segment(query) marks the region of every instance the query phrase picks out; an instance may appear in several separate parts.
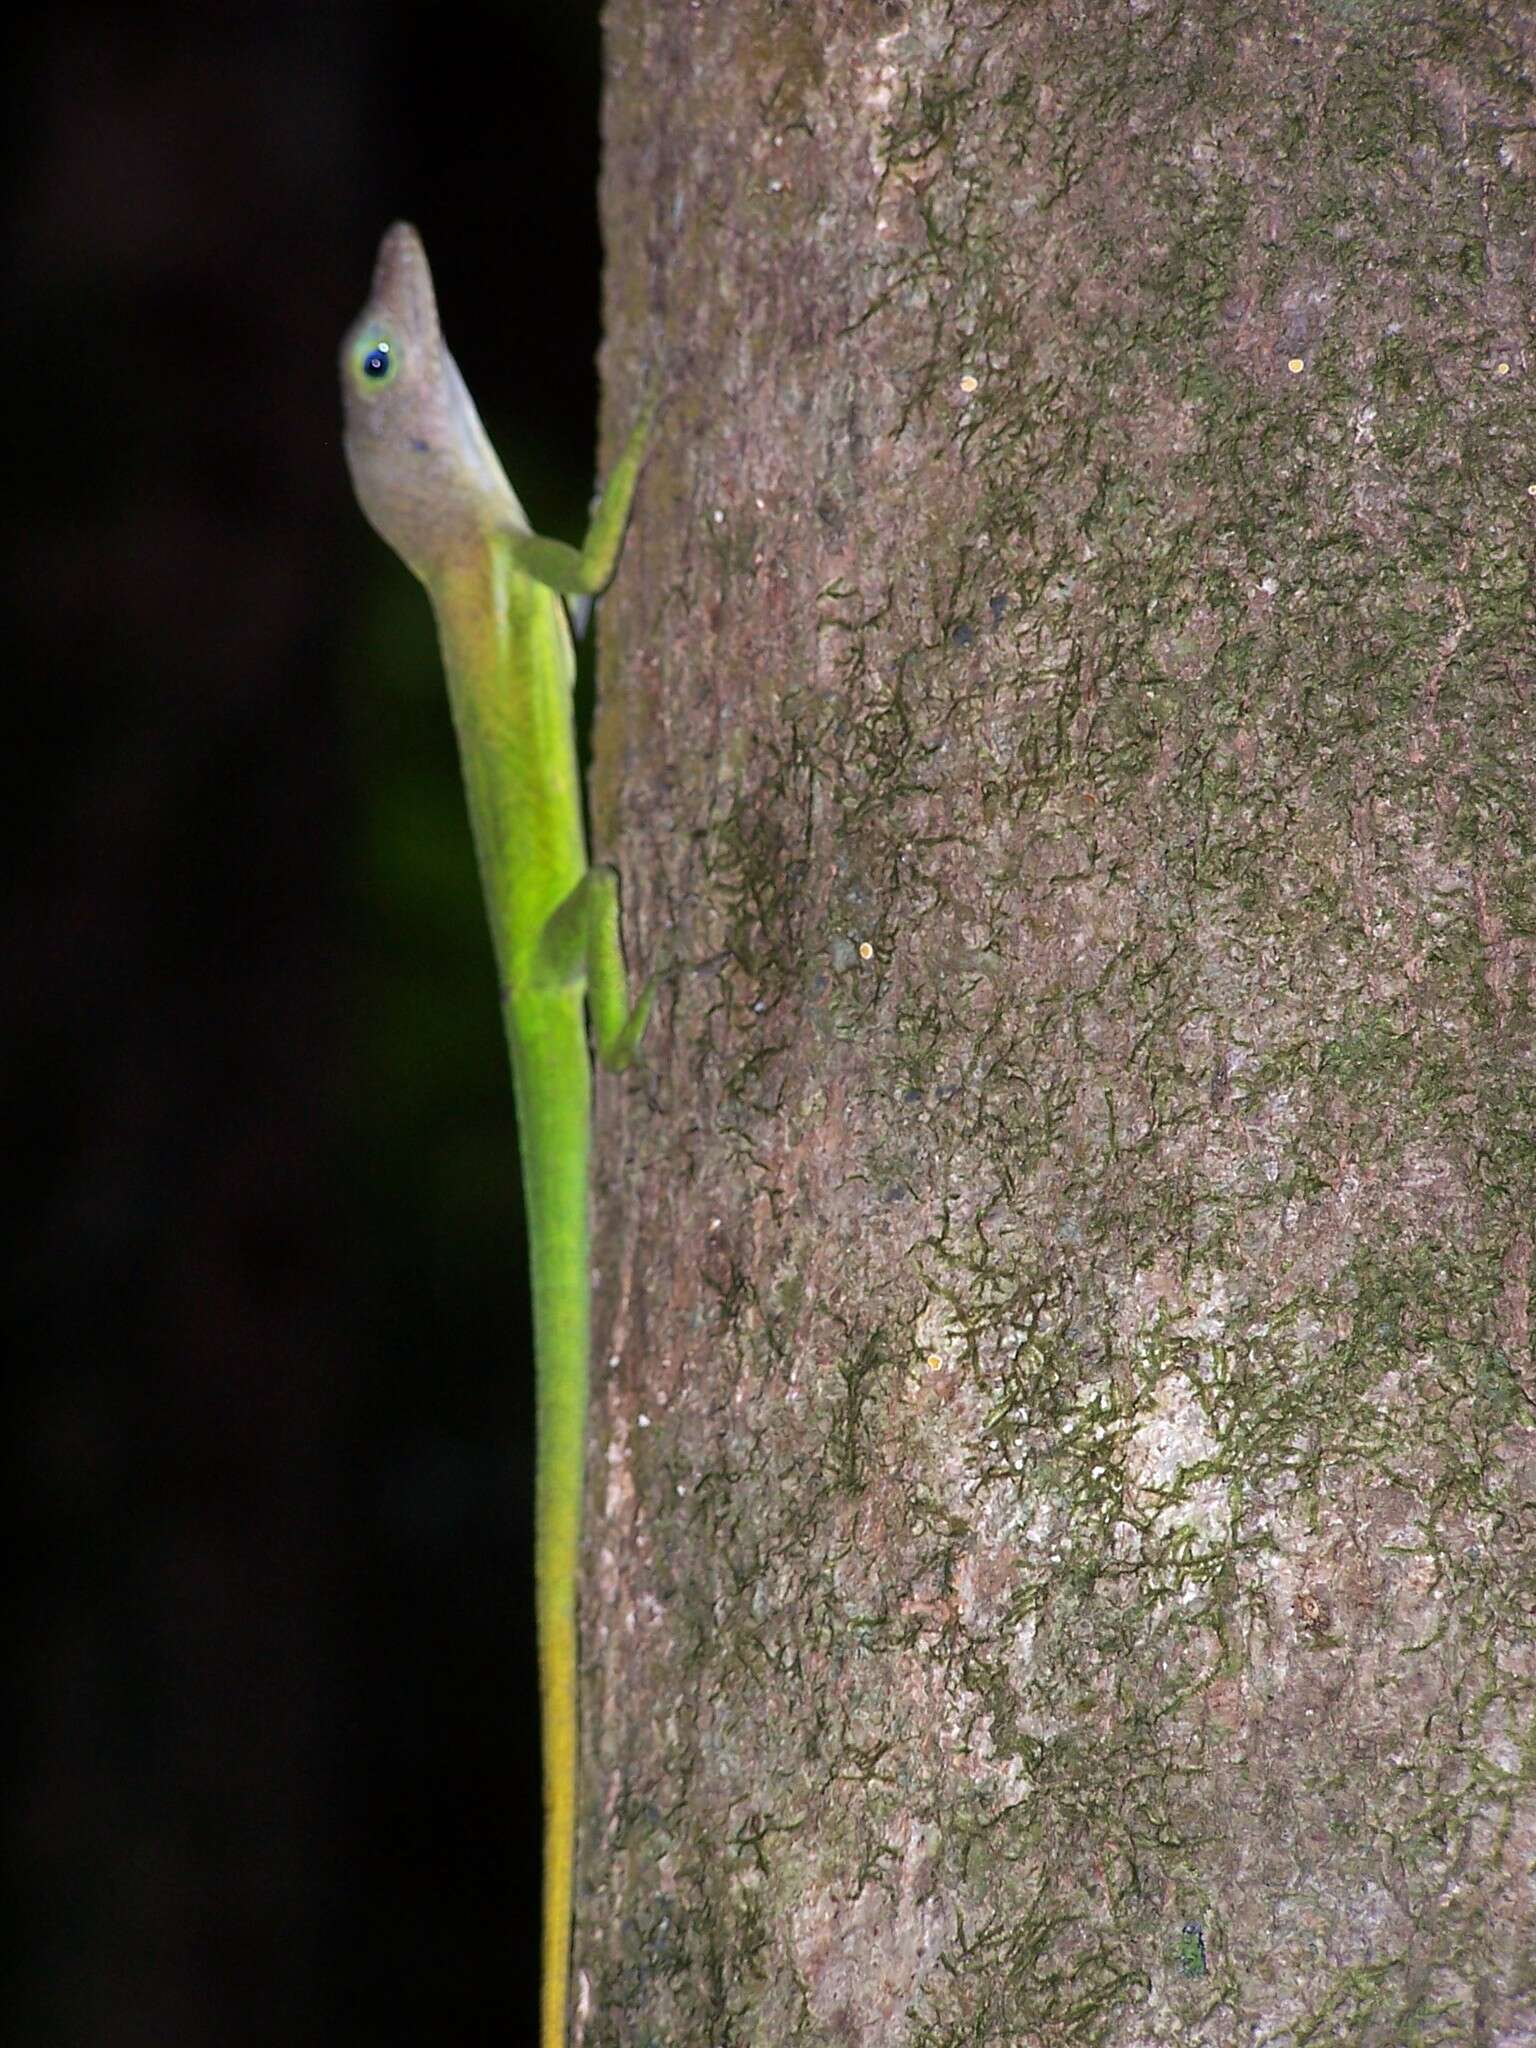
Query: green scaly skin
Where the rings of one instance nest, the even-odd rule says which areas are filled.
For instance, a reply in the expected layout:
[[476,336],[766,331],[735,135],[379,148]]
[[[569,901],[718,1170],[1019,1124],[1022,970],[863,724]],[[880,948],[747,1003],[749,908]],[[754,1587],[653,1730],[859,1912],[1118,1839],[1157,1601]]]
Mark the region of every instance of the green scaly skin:
[[630,1061],[651,1007],[652,983],[628,1010],[614,872],[587,862],[572,714],[573,649],[563,596],[600,593],[613,573],[652,415],[647,407],[602,495],[581,550],[532,534],[443,340],[425,251],[414,228],[398,222],[382,238],[368,304],[340,348],[347,460],[359,502],[371,524],[426,586],[437,621],[485,901],[494,942],[512,1067],[529,1229],[536,1359],[537,1468],[535,1545],[545,1816],[540,2048],[565,2048],[573,1887],[576,1757],[576,1611],[590,1322],[588,1190],[592,1090],[584,1006],[599,1059],[614,1070]]

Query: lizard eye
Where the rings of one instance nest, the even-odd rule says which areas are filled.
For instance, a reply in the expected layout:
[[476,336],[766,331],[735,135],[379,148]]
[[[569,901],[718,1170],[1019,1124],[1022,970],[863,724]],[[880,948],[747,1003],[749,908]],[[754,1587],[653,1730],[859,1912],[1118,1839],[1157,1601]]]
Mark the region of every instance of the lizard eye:
[[353,358],[359,378],[365,383],[377,387],[387,383],[397,374],[400,367],[400,352],[390,337],[377,331],[367,332],[359,339]]

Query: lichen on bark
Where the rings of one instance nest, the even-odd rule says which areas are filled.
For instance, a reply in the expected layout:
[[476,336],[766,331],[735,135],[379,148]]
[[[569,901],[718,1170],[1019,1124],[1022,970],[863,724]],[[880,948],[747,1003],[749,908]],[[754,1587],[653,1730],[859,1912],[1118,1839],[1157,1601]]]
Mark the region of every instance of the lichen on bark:
[[1518,7],[971,4],[655,7],[613,0],[606,189],[615,378],[650,351],[674,396],[609,624],[596,779],[599,836],[623,847],[629,925],[675,960],[644,1077],[603,1101],[600,1355],[586,1651],[580,2003],[587,2042],[1155,2048],[1165,2043],[1509,2043],[1536,2038],[1536,1365],[1530,1344],[1536,751],[1531,593],[1532,27]]

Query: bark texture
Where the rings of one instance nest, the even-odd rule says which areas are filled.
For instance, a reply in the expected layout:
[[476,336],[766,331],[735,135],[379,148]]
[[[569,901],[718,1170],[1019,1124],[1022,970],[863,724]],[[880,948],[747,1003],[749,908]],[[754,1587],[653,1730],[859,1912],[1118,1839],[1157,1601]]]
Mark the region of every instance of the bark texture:
[[591,2046],[842,2043],[902,2048],[1536,2043],[1536,1373],[1530,1333],[1536,1147],[1536,651],[1526,559],[1536,502],[1531,343],[1536,176],[1533,16],[1519,7],[913,0],[906,6],[611,0],[606,205],[613,424],[658,362],[672,398],[608,624],[596,786],[598,843],[622,856],[629,944],[675,960],[642,1074],[603,1095],[599,1346],[585,1612],[585,1812],[577,2006]]

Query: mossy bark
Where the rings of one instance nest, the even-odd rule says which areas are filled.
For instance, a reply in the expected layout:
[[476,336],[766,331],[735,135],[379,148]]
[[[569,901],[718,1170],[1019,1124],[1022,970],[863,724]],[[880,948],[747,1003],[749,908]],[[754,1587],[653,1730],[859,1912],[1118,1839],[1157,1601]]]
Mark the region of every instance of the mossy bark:
[[1531,325],[1536,186],[1532,13],[1516,6],[914,3],[907,6],[611,0],[606,193],[613,424],[659,365],[671,400],[611,600],[595,782],[599,846],[622,855],[629,943],[673,962],[640,1075],[603,1093],[598,1344],[584,1618],[584,1808],[577,2006],[587,2044],[1148,2047],[1179,2043],[1499,2044],[1536,2041],[1536,1369],[1529,1330],[1536,1168],[1536,646],[1526,565],[1536,501]]

